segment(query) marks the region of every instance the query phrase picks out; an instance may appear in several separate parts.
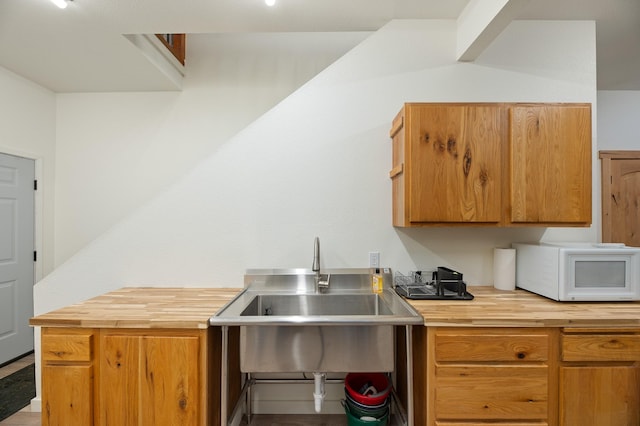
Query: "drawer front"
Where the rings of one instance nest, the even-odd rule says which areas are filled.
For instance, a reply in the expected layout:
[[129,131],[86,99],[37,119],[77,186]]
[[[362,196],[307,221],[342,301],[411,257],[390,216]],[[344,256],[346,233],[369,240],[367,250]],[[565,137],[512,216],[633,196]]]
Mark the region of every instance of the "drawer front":
[[[548,422],[522,422],[519,421],[515,422],[482,422],[481,426],[548,426]],[[446,421],[442,422],[437,420],[435,423],[436,426],[478,426],[478,422],[452,422]]]
[[92,357],[92,349],[93,335],[88,333],[86,334],[48,334],[42,336],[42,357],[43,361],[91,361]]
[[640,335],[626,334],[599,334],[595,335],[565,334],[562,337],[562,361],[640,361]]
[[465,419],[484,420],[546,420],[548,415],[548,367],[542,366],[484,367],[468,367],[437,367],[436,372],[435,399],[435,415],[438,420],[461,420]]
[[549,350],[549,340],[547,335],[499,334],[459,334],[448,333],[435,335],[435,355],[437,361],[472,362],[477,361],[481,362],[490,361],[547,361]]

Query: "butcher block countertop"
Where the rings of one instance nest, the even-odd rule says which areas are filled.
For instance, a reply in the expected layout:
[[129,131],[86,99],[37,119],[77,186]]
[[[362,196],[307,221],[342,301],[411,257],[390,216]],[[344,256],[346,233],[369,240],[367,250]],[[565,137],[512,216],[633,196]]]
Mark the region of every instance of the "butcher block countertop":
[[167,328],[190,329],[205,329],[209,327],[208,319],[240,292],[241,288],[183,288],[129,287],[112,292],[32,318],[29,323],[33,326],[100,328]]
[[[640,327],[640,302],[594,303],[570,303],[553,301],[522,290],[502,291],[489,287],[469,286],[468,290],[475,296],[474,300],[466,301],[409,300],[410,304],[422,315],[426,326],[476,326],[511,327]],[[239,292],[241,288],[178,288],[132,287],[118,290],[32,318],[30,324],[34,326],[104,328],[161,328],[204,329],[208,327],[209,317],[219,310]]]
[[590,327],[594,328],[609,327],[640,327],[640,302],[581,302],[575,303],[554,301],[522,290],[508,291],[497,290],[492,287],[469,286],[467,290],[475,296],[474,300],[468,301],[426,301],[411,300],[410,303],[424,318],[426,326],[471,326],[510,327]]

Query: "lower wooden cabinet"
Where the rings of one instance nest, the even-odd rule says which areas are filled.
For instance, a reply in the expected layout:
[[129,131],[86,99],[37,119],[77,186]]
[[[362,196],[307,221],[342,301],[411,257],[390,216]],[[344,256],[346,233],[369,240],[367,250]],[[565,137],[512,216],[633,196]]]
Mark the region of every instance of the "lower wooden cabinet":
[[426,327],[414,333],[414,424],[430,426],[541,426],[640,426],[640,328],[560,328]]
[[174,332],[141,336],[133,332],[105,331],[101,338],[100,377],[100,424],[113,426],[146,424],[153,425],[200,425],[207,416],[202,402],[206,397],[202,384],[207,379],[200,375],[204,365],[202,361],[200,336],[189,333],[180,333]]
[[594,330],[574,328],[565,328],[562,333],[561,360],[559,383],[560,387],[560,426],[580,425],[585,426],[640,426],[640,330],[633,329],[603,330]]
[[110,425],[117,426],[140,425],[214,425],[219,404],[212,395],[218,395],[219,380],[211,359],[218,359],[211,343],[211,330],[89,329],[42,328],[42,425]]
[[[445,327],[427,328],[426,351],[427,355],[426,424],[442,426],[468,426],[480,424],[523,425],[530,424],[545,425],[555,412],[553,385],[555,381],[553,331],[546,329],[453,328]],[[423,405],[415,401],[416,406]]]
[[41,341],[42,371],[42,425],[93,425],[95,413],[94,395],[95,387],[97,331],[92,329],[71,329],[43,328]]

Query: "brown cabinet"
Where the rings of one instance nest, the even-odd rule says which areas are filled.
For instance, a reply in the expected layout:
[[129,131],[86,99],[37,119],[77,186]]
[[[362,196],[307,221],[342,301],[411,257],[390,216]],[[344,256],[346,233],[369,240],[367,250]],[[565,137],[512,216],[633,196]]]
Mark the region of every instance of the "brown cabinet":
[[394,226],[411,226],[469,224],[493,226],[534,225],[553,226],[588,226],[591,221],[591,109],[589,104],[512,104],[490,103],[440,104],[406,103],[394,119],[390,133],[393,143],[392,178]]
[[211,397],[215,378],[210,371],[209,330],[125,329],[78,329],[42,328],[42,343],[43,425],[79,424],[86,425],[200,425],[211,424],[217,407]]
[[640,329],[614,329],[594,330],[574,328],[565,328],[561,337],[561,363],[559,380],[560,390],[560,426],[578,425],[585,426],[607,425],[626,426],[637,426],[640,422]]
[[202,364],[200,348],[200,336],[192,332],[168,331],[150,333],[142,335],[137,331],[110,330],[103,333],[101,339],[100,372],[100,407],[102,425],[127,425],[142,424],[165,425],[196,425],[203,424],[204,413],[202,402],[205,396],[201,384],[206,378],[200,376]]
[[42,363],[42,425],[94,425],[94,399],[97,343],[96,330],[88,329],[73,329],[43,328],[41,341]]
[[557,406],[554,402],[556,394],[552,385],[555,381],[553,362],[554,356],[553,331],[548,329],[492,328],[453,328],[435,327],[427,329],[427,368],[426,405],[416,401],[416,407],[426,406],[426,425],[448,425],[505,424],[549,424]]

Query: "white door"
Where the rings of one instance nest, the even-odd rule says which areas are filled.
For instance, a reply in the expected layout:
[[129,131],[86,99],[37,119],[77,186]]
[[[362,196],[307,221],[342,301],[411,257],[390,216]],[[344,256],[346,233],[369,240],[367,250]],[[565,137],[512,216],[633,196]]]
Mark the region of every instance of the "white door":
[[33,160],[4,154],[0,154],[0,364],[33,350],[33,332],[28,323],[33,314],[34,256],[34,176],[35,164]]

